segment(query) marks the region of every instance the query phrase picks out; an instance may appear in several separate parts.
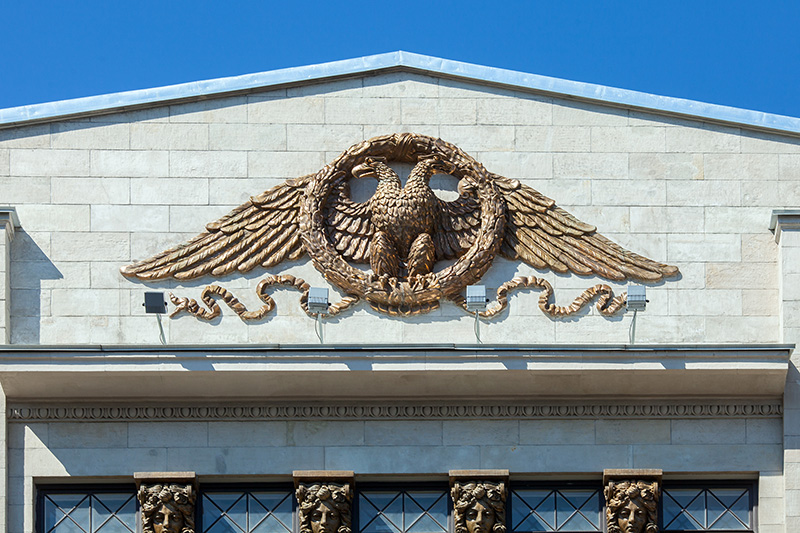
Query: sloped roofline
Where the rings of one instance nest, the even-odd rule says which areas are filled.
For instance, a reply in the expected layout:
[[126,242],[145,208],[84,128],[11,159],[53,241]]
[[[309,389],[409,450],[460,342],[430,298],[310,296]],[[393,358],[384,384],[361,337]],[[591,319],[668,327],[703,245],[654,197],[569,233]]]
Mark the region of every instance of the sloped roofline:
[[396,51],[364,57],[223,78],[30,105],[0,109],[0,129],[21,125],[116,112],[225,95],[248,93],[266,89],[299,85],[386,71],[410,71],[486,85],[498,86],[593,102],[618,107],[631,108],[663,114],[800,135],[800,118],[786,116],[628,90],[455,61],[402,51]]

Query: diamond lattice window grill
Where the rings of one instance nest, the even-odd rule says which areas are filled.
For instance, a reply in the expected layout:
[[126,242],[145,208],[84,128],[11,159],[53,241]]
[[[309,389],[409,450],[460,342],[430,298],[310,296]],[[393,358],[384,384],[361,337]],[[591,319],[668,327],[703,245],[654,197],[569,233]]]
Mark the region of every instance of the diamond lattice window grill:
[[135,493],[46,493],[43,497],[43,526],[44,533],[136,533],[136,513],[137,505]]
[[511,492],[511,524],[513,533],[558,532],[597,532],[602,531],[600,518],[602,505],[599,490],[515,490]]
[[202,533],[293,533],[293,494],[287,491],[221,492],[204,492],[201,499],[202,511]]
[[703,488],[663,489],[662,521],[664,531],[751,531],[751,490],[743,487],[725,487],[723,488]]
[[359,494],[358,505],[359,533],[448,533],[448,499],[446,491],[366,491]]

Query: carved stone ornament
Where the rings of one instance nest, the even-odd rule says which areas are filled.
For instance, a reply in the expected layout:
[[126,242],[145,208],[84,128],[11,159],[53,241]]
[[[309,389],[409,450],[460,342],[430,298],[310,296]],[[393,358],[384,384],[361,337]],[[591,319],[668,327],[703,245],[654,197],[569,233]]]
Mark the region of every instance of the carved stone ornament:
[[311,420],[440,420],[479,419],[546,420],[581,419],[705,419],[709,418],[732,419],[756,418],[763,419],[781,419],[784,407],[780,401],[735,399],[721,402],[686,402],[670,403],[652,402],[622,403],[610,402],[564,403],[555,401],[547,403],[485,403],[481,404],[436,402],[408,404],[404,403],[364,406],[347,403],[310,404],[306,403],[271,405],[244,403],[224,405],[177,405],[144,406],[72,405],[12,404],[8,410],[8,419],[17,422],[103,421],[109,422],[148,421]]
[[607,533],[658,533],[657,518],[657,508],[660,491],[659,481],[650,480],[608,480],[604,490],[606,505]]
[[483,481],[456,481],[451,488],[451,496],[454,503],[454,515],[455,533],[506,533],[505,513],[506,493],[506,484]]
[[352,503],[352,492],[349,484],[324,483],[310,484],[300,483],[295,491],[298,503],[299,527],[300,533],[352,533],[351,507]]
[[163,483],[163,484],[141,485],[138,492],[138,498],[140,502],[143,528],[142,533],[195,533],[195,526],[194,521],[196,496],[192,485]]
[[[335,315],[363,299],[380,312],[405,315],[427,312],[438,307],[441,300],[449,300],[465,308],[464,290],[484,277],[496,256],[522,261],[538,269],[625,281],[655,282],[679,274],[678,268],[651,260],[624,249],[556,205],[554,201],[518,181],[491,173],[479,162],[449,142],[423,135],[407,133],[381,136],[354,145],[316,173],[290,180],[259,194],[220,219],[207,225],[206,231],[186,243],[120,269],[124,276],[144,280],[175,279],[188,280],[207,275],[218,277],[269,267],[307,255],[328,281],[348,295],[330,307],[327,315]],[[265,290],[273,285],[286,285],[302,291],[301,306],[308,314],[308,283],[291,275],[265,276],[256,288],[264,305],[252,312],[220,285],[208,285],[200,297],[208,309],[204,309],[193,299],[170,296],[176,308],[172,316],[184,312],[209,321],[221,313],[214,297],[221,297],[244,321],[261,319],[276,306]],[[625,294],[615,297],[609,285],[598,284],[586,290],[567,308],[550,302],[553,290],[547,279],[520,276],[499,286],[496,303],[479,315],[492,318],[506,308],[508,291],[528,287],[542,289],[538,304],[545,313],[557,317],[574,314],[598,296],[597,309],[608,316],[624,307]],[[439,199],[428,185],[433,174],[446,174],[458,180],[459,197],[451,202]],[[351,200],[349,183],[352,178],[373,178],[379,182],[371,200],[361,203]],[[388,162],[415,164],[404,186]],[[353,265],[369,265],[370,272]]]

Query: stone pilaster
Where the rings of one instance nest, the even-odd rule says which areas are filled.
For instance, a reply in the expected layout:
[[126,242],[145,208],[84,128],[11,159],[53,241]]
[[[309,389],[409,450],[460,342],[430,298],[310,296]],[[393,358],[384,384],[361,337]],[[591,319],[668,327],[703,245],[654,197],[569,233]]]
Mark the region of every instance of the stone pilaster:
[[7,407],[5,393],[0,385],[0,533],[5,533],[7,530],[8,515],[7,511],[8,477],[8,451],[7,428]]
[[350,471],[293,471],[298,507],[299,533],[352,533],[352,506],[354,482],[354,473]]
[[10,246],[14,236],[15,227],[19,227],[19,222],[14,208],[0,206],[0,344],[9,344],[11,339],[10,328]]
[[658,469],[608,469],[604,471],[603,481],[606,506],[606,521],[608,533],[620,533],[624,532],[639,533],[653,533],[657,531],[658,518],[657,513],[658,504],[661,494],[662,471]]
[[141,509],[142,527],[142,533],[195,533],[196,476],[194,472],[142,472],[133,474],[138,487],[138,497]]
[[[800,345],[800,210],[775,210],[772,215],[770,229],[774,231],[775,239],[778,245],[779,277],[779,313],[781,333],[780,339],[783,343]],[[786,531],[800,531],[800,370],[800,351],[795,349],[790,361],[784,397],[784,470],[785,496],[784,503],[786,523]]]

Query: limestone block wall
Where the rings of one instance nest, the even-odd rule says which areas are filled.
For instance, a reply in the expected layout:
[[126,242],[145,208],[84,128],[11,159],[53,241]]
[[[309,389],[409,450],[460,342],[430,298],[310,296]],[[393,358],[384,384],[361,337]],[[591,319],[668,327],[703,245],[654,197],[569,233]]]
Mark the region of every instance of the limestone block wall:
[[57,482],[71,475],[74,480],[128,481],[135,471],[196,471],[200,482],[290,479],[292,470],[353,470],[358,475],[379,475],[388,473],[411,476],[420,474],[445,478],[450,469],[498,468],[511,470],[512,479],[528,479],[557,474],[556,479],[568,480],[589,475],[600,479],[604,468],[663,468],[666,477],[720,479],[719,471],[738,479],[758,479],[758,532],[763,533],[782,531],[783,511],[781,420],[776,418],[734,418],[730,419],[550,420],[429,420],[278,421],[152,422],[13,422],[9,424],[9,532],[33,531],[34,482]]
[[[154,286],[196,298],[208,279],[181,285],[168,281],[146,285],[121,278],[118,267],[179,244],[250,196],[290,178],[314,172],[352,144],[379,134],[407,131],[439,136],[463,148],[494,172],[524,181],[624,246],[651,258],[679,265],[682,277],[650,288],[648,310],[637,318],[637,343],[779,342],[777,247],[767,228],[771,209],[800,205],[800,138],[780,136],[422,76],[397,73],[276,90],[256,94],[0,130],[0,203],[16,205],[22,226],[11,250],[11,343],[158,343],[155,321],[142,313],[142,291]],[[609,320],[590,310],[576,320],[551,320],[537,310],[535,294],[519,293],[512,297],[510,310],[481,330],[486,343],[628,342],[630,314]],[[406,320],[386,318],[363,305],[326,324],[327,342],[461,342],[472,337],[472,320],[450,303],[431,314]],[[166,322],[169,342],[315,342],[313,323],[297,307],[297,293],[277,291],[278,312],[258,324],[246,325],[230,311],[210,325],[189,317]],[[539,274],[553,282],[558,303],[567,304],[584,289],[602,280],[538,272],[522,264],[499,260],[483,281],[492,289],[517,274]],[[260,273],[221,280],[248,306],[259,305],[253,290]],[[273,268],[272,273],[294,273],[317,285],[324,282],[306,260]],[[364,201],[370,190],[353,190]]]

